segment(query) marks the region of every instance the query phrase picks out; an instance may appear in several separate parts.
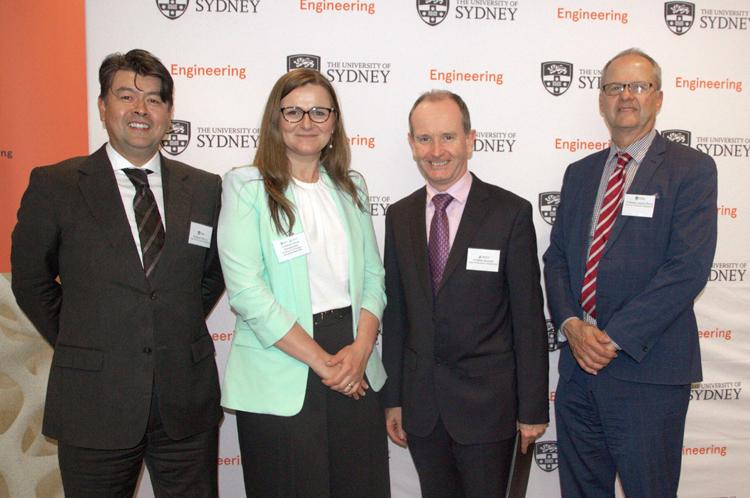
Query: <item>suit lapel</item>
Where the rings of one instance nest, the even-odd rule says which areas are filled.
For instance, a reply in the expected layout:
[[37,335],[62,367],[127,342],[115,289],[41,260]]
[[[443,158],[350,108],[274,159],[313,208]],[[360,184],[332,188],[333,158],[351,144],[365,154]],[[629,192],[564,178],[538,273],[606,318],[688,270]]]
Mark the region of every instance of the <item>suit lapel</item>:
[[[312,310],[312,303],[309,279],[308,262],[307,256],[295,257],[279,265],[285,265],[289,272],[290,276],[288,281],[292,287],[292,293],[298,301],[301,309],[307,309]],[[292,228],[292,235],[304,233],[304,229],[294,194],[294,189],[292,183],[292,179],[284,192],[285,196],[291,203],[295,211],[295,222]],[[284,234],[279,234],[275,232],[275,227],[272,222],[270,225],[274,231],[273,240],[278,240],[287,238],[288,236]],[[307,332],[312,335],[312,329]]]
[[424,187],[411,196],[407,218],[409,221],[409,231],[411,236],[412,248],[417,275],[426,297],[427,301],[431,303],[433,299],[432,291],[431,276],[429,268],[427,244],[426,223],[426,188]]
[[476,232],[481,225],[486,214],[485,202],[487,197],[486,187],[484,183],[472,174],[473,180],[455,238],[451,248],[444,272],[441,284],[441,288],[459,264],[464,261],[469,246],[474,237]]
[[144,285],[145,277],[119,191],[113,169],[106,152],[104,145],[79,166],[79,189],[92,215],[105,235],[118,258],[116,264],[124,267],[123,275],[127,275],[137,281],[136,285]]
[[[663,138],[657,133],[652,144],[643,161],[639,166],[634,179],[627,192],[643,193],[657,170],[663,163],[665,150],[665,143]],[[630,220],[631,216],[623,216],[620,212],[613,226],[610,236],[604,249],[603,255],[607,253],[622,232],[624,227]]]
[[165,158],[160,153],[163,188],[165,227],[165,242],[161,257],[150,278],[155,281],[161,275],[170,275],[172,271],[178,271],[178,269],[170,269],[174,261],[174,256],[179,253],[179,247],[187,243],[189,237],[190,223],[190,213],[192,193],[188,179],[187,171],[177,163]]
[[589,237],[592,227],[596,197],[609,154],[609,149],[605,149],[592,159],[578,189],[572,197],[564,201],[582,207],[582,209],[573,209],[573,216],[577,218],[572,226],[579,232],[570,234],[570,240],[581,241],[580,245],[581,251],[578,257],[578,268],[571,268],[571,275],[578,275],[582,281],[588,259],[589,247]]

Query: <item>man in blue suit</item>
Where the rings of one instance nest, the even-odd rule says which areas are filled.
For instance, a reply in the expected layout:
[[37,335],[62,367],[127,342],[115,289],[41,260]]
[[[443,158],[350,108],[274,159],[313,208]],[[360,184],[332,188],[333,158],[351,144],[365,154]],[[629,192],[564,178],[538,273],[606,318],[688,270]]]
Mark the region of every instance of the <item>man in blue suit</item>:
[[691,382],[701,381],[700,353],[693,302],[706,283],[716,244],[717,173],[714,161],[703,153],[664,140],[653,127],[663,99],[660,67],[651,57],[636,49],[628,49],[612,58],[602,70],[599,109],[611,133],[611,147],[570,165],[565,173],[559,206],[549,248],[544,255],[547,296],[552,319],[566,341],[560,353],[560,376],[555,403],[560,462],[560,478],[563,497],[613,497],[616,472],[628,497],[675,497],[679,481],[682,443]]

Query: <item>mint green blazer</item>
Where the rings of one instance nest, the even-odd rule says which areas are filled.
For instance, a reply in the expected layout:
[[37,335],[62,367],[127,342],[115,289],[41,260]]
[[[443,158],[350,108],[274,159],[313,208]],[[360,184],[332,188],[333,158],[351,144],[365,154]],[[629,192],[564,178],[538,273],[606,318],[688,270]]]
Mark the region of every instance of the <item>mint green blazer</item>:
[[[222,399],[223,407],[247,412],[291,416],[299,412],[304,400],[309,367],[273,345],[297,322],[308,334],[313,335],[312,309],[306,255],[279,264],[272,241],[287,237],[277,233],[273,224],[261,175],[257,168],[251,166],[234,169],[226,174],[223,182],[222,207],[218,224],[218,247],[230,304],[237,316],[234,335],[225,372]],[[361,308],[365,308],[380,319],[385,305],[384,272],[369,212],[358,209],[348,194],[334,189],[333,197],[348,235],[349,283],[353,314],[352,335],[354,339]],[[386,375],[377,349],[373,349],[366,368],[366,374],[371,388],[377,392],[384,385]],[[352,172],[352,178],[362,193],[362,200],[367,206],[367,194],[364,179],[357,172]],[[333,182],[322,166],[320,172],[323,181],[333,188]],[[304,231],[298,217],[292,230],[295,234]],[[293,190],[290,186],[284,194],[294,204]]]

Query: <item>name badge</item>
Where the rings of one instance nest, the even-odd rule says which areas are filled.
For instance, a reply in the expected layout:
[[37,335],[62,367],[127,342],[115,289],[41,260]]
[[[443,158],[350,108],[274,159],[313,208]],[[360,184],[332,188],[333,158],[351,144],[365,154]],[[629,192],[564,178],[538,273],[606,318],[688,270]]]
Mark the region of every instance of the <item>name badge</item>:
[[656,195],[626,194],[623,205],[622,214],[624,216],[628,216],[652,218],[656,199]]
[[210,248],[213,229],[212,227],[191,221],[189,234],[188,243],[206,248]]
[[500,256],[501,250],[468,248],[466,268],[468,270],[491,272],[498,272],[499,268]]
[[285,238],[273,241],[273,244],[277,259],[281,263],[310,253],[309,245],[303,232]]

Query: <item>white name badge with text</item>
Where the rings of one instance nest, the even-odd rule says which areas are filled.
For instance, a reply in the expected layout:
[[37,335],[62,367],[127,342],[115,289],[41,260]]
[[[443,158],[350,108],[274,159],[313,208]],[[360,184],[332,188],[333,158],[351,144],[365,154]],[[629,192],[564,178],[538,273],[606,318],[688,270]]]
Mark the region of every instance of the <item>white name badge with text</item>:
[[492,272],[498,272],[500,259],[501,250],[486,249],[468,248],[466,268],[468,270]]
[[300,233],[285,238],[273,241],[274,249],[276,253],[277,260],[281,263],[288,261],[297,257],[303,256],[310,253],[310,249],[304,233]]
[[622,212],[622,216],[628,216],[652,218],[656,199],[656,195],[626,194],[623,205]]
[[191,221],[189,234],[188,243],[206,248],[210,248],[213,229],[212,227]]

